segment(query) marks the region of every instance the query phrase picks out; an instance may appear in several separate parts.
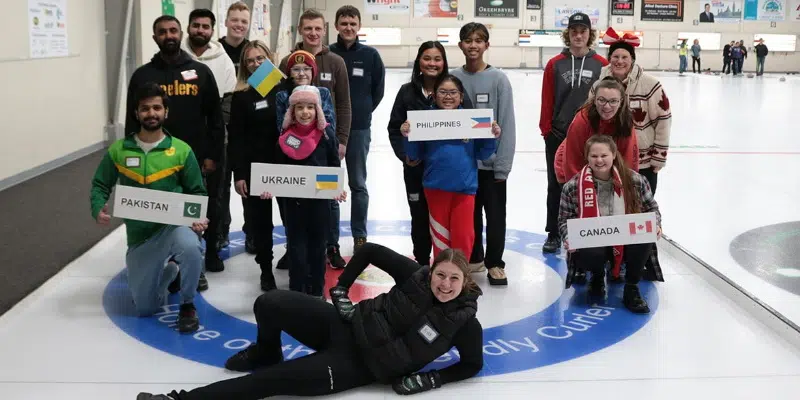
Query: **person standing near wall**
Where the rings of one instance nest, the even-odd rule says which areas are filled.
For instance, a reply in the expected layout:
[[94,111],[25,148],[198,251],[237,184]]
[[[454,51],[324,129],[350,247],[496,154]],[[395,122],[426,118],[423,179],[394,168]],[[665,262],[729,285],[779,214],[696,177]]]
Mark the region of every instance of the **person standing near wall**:
[[[314,9],[308,9],[301,14],[298,26],[298,31],[302,37],[302,42],[296,45],[295,50],[306,50],[314,56],[318,69],[313,81],[313,85],[327,88],[331,93],[335,105],[336,133],[339,143],[339,156],[342,160],[345,156],[351,125],[351,102],[347,67],[344,61],[339,55],[332,53],[328,47],[323,44],[322,40],[325,35],[325,20],[323,14]],[[339,251],[339,207],[338,202],[330,201],[333,216],[328,237],[327,258],[333,268],[343,268],[346,264]],[[288,75],[287,65],[289,54],[281,60],[279,68]],[[279,262],[279,269],[281,264],[285,262],[283,257]]]
[[729,74],[731,73],[731,62],[732,64],[731,53],[732,48],[735,42],[731,41],[730,43],[725,45],[723,49],[723,64],[722,73]]
[[[225,23],[227,30],[227,35],[221,38],[219,42],[222,46],[234,65],[237,78],[239,74],[240,59],[244,56],[243,52],[245,47],[250,41],[246,38],[250,24],[250,11],[248,6],[243,2],[237,1],[228,8]],[[248,234],[248,227],[253,221],[249,214],[249,208],[245,207],[243,211],[244,222],[242,229],[245,234],[245,251],[251,254],[257,254],[258,250],[253,235]],[[227,218],[224,236],[226,240],[230,229],[230,219]],[[229,200],[230,184],[224,190],[223,199]],[[226,171],[225,181],[228,182],[232,179],[232,174]],[[231,154],[229,150],[226,154]]]
[[[506,74],[486,63],[482,56],[489,47],[489,32],[485,25],[473,21],[461,27],[459,46],[466,57],[466,64],[460,68],[454,69],[451,73],[462,81],[466,91],[465,96],[469,97],[476,108],[488,108],[493,110],[494,120],[503,128],[503,135],[499,137],[495,156],[487,162],[478,160],[478,186],[475,198],[474,223],[475,237],[470,258],[470,266],[473,272],[483,271],[488,267],[488,280],[491,285],[507,285],[507,278],[504,270],[505,264],[502,259],[505,247],[506,219],[507,180],[512,166],[515,150],[515,121],[512,86]],[[484,208],[486,212],[486,246],[484,254],[483,237],[483,212]]]
[[683,74],[688,68],[688,61],[687,57],[688,55],[687,40],[684,38],[679,46],[679,75],[683,75]]
[[[204,64],[194,60],[181,49],[182,33],[180,23],[175,17],[165,15],[157,18],[153,24],[153,38],[160,50],[150,61],[136,70],[131,77],[128,86],[125,132],[129,134],[139,131],[141,125],[136,116],[136,104],[134,96],[138,89],[148,82],[158,83],[171,99],[170,113],[164,124],[165,131],[170,135],[188,143],[201,166],[201,171],[205,178],[207,193],[219,193],[221,174],[215,173],[222,161],[224,149],[224,122],[218,87],[212,71]],[[206,246],[205,269],[212,271],[218,271],[225,268],[218,255],[217,238],[219,220],[216,207],[208,207],[209,226],[205,231]],[[198,290],[205,290],[209,287],[204,273],[200,273]]]
[[[698,39],[695,39],[691,48],[693,63],[693,73],[702,73],[701,62],[700,58],[701,48],[700,44]],[[695,70],[695,63],[698,66]]]
[[547,196],[547,216],[546,231],[548,235],[542,249],[546,253],[554,253],[562,246],[558,226],[558,216],[561,193],[561,186],[558,182],[554,167],[555,154],[560,144],[566,137],[567,131],[577,111],[587,99],[593,83],[599,78],[602,66],[608,65],[608,61],[590,48],[596,38],[596,32],[592,30],[589,16],[583,13],[575,13],[569,18],[568,27],[562,34],[562,39],[566,47],[561,53],[548,61],[544,71],[540,120],[540,129],[546,145],[546,157],[548,181]]
[[758,44],[755,46],[756,58],[757,56],[756,72],[757,76],[763,75],[765,58],[768,54],[768,47],[764,44],[764,40],[760,39]]
[[[211,70],[216,80],[222,102],[223,118],[226,125],[229,121],[231,96],[236,85],[236,75],[233,63],[227,56],[222,46],[216,41],[212,41],[216,19],[214,13],[207,9],[194,9],[189,16],[189,25],[187,29],[188,36],[182,43],[182,49],[192,58],[207,65]],[[222,161],[218,171],[220,182],[220,193],[212,193],[210,199],[214,207],[219,209],[218,214],[220,218],[217,233],[217,248],[220,249],[228,245],[228,234],[231,221],[230,208],[230,193],[231,179],[230,170],[227,165],[226,155],[224,151]],[[219,272],[223,269],[216,270],[208,269],[213,272]],[[225,266],[221,262],[214,265]]]
[[[352,196],[350,224],[354,242],[353,254],[367,241],[367,221],[369,198],[366,182],[367,176],[367,160],[371,139],[371,125],[372,113],[379,105],[384,95],[384,84],[385,68],[379,53],[372,47],[359,43],[357,34],[361,26],[361,16],[359,10],[350,4],[337,9],[335,20],[336,28],[339,33],[337,43],[330,45],[330,50],[344,59],[347,68],[352,109],[362,111],[353,114],[345,158],[348,176],[348,181]],[[332,224],[338,225],[339,213],[331,212]],[[338,229],[335,229],[335,235],[328,243],[338,243]],[[338,211],[338,205],[332,209]]]

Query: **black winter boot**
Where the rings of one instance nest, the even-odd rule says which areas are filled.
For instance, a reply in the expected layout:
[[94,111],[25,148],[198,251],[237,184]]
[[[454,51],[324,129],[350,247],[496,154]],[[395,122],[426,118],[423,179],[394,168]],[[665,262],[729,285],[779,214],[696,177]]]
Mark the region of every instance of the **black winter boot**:
[[631,312],[639,314],[645,314],[651,312],[645,300],[642,298],[637,284],[625,284],[623,298],[623,303]]

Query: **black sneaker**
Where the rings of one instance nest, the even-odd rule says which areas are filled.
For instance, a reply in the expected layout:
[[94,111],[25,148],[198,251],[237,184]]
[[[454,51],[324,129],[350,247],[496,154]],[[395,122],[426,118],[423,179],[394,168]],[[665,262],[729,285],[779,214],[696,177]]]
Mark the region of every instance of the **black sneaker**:
[[198,320],[196,309],[192,302],[191,303],[183,304],[180,307],[178,323],[179,332],[184,333],[191,333],[197,331],[199,328],[199,318]]
[[245,251],[249,254],[255,254],[257,253],[257,249],[255,243],[255,239],[251,236],[246,236],[245,245]]
[[354,237],[354,241],[353,254],[354,254],[367,242],[367,238],[365,237]]
[[[204,273],[201,273],[200,276],[198,283],[197,291],[200,292],[207,290],[209,286],[207,279]],[[180,285],[180,281],[178,281],[178,285]],[[178,290],[180,290],[180,287],[178,287]]]
[[276,282],[274,276],[271,272],[271,270],[266,270],[262,269],[262,271],[270,271],[266,273],[262,272],[260,279],[260,284],[262,291],[268,291],[272,290],[277,289]]
[[224,271],[225,267],[223,262],[218,255],[215,254],[211,255],[207,255],[205,259],[205,270],[209,272],[220,272]]
[[545,253],[555,253],[561,246],[561,239],[559,235],[553,233],[549,233],[545,242],[542,247],[542,251]]
[[626,284],[624,288],[623,303],[631,312],[639,314],[645,314],[651,312],[645,300],[641,296],[638,285],[634,284]]
[[225,364],[226,369],[239,372],[248,372],[274,364],[261,351],[257,344],[251,344],[250,346],[234,355],[227,360]]
[[593,272],[589,283],[588,292],[589,296],[599,298],[604,298],[606,294],[605,279],[605,272],[604,271],[597,273]]
[[346,262],[342,257],[339,251],[338,247],[333,246],[328,248],[327,253],[327,257],[329,263],[333,269],[342,269],[346,266]]
[[222,234],[218,236],[217,241],[217,249],[222,249],[225,247],[229,246],[230,243],[228,234]]

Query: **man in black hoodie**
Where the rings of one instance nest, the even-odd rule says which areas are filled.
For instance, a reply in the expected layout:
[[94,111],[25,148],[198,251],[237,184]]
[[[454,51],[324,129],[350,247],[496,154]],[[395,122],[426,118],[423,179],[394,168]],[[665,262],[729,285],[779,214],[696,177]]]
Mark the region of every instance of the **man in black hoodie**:
[[[137,90],[147,82],[154,82],[162,86],[170,99],[170,112],[164,124],[164,130],[173,136],[187,142],[195,153],[204,175],[210,200],[217,199],[220,188],[221,175],[216,168],[224,150],[224,126],[219,91],[213,74],[209,68],[202,63],[195,61],[180,48],[182,33],[180,22],[174,17],[165,15],[156,19],[153,25],[153,39],[161,50],[152,57],[150,62],[140,67],[133,73],[128,86],[128,96],[125,129],[126,134],[139,131],[140,126],[135,114],[133,97]],[[205,233],[206,241],[205,269],[215,272],[223,270],[224,266],[217,253],[218,207],[208,206],[209,225]],[[197,290],[204,290],[209,287],[203,273]],[[156,177],[148,177],[145,179],[159,179]]]

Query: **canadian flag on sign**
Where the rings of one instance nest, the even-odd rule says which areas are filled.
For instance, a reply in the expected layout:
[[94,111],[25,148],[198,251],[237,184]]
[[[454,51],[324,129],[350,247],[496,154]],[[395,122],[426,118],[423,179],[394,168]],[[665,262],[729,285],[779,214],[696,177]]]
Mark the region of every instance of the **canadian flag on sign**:
[[634,222],[630,222],[629,225],[630,234],[635,235],[645,233],[653,233],[652,221],[647,221],[643,224],[637,224]]

